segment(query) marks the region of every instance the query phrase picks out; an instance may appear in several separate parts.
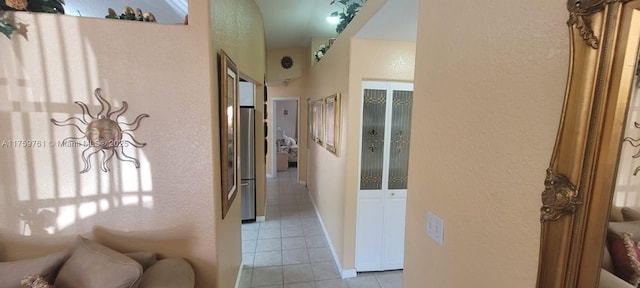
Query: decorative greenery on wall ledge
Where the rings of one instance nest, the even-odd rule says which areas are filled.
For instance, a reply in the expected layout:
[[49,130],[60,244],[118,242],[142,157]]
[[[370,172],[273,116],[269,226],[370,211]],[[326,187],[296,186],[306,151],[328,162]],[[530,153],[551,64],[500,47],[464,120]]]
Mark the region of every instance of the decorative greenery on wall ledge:
[[105,18],[115,19],[128,20],[138,21],[151,22],[156,22],[156,17],[150,12],[145,12],[144,14],[140,8],[134,9],[129,6],[125,6],[121,15],[118,16],[115,11],[111,8],[108,9],[108,15],[105,16]]
[[[360,10],[366,2],[366,0],[332,0],[330,5],[336,5],[341,7],[343,11],[335,11],[329,16],[336,17],[339,21],[336,27],[336,31],[339,36],[345,29],[348,25],[355,17]],[[322,45],[319,48],[314,54],[316,62],[319,62],[329,49],[333,43],[334,39],[332,39],[328,44]]]
[[336,11],[331,14],[332,17],[336,17],[340,20],[336,28],[336,33],[341,34],[345,30],[348,25],[355,17],[362,7],[366,2],[366,0],[332,0],[330,4],[333,5],[335,4],[342,7],[342,11]]
[[324,45],[324,44],[319,47],[319,50],[316,51],[314,55],[316,62],[319,62],[326,53],[330,47],[330,45]]
[[0,33],[4,34],[8,38],[10,38],[12,33],[17,30],[16,24],[11,21],[9,13],[5,13],[8,11],[20,11],[39,12],[60,14],[64,14],[64,0],[0,0]]
[[12,24],[6,11],[0,11],[0,33],[3,33],[6,37],[10,39],[12,33],[17,29],[14,24]]

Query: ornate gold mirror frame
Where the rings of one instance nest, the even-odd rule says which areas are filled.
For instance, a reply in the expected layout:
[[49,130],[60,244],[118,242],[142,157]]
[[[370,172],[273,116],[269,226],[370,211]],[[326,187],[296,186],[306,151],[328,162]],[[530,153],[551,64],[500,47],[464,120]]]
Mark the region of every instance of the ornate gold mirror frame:
[[640,38],[640,0],[569,0],[567,6],[569,11],[570,51],[570,66],[565,98],[555,146],[545,181],[545,189],[542,195],[541,219],[542,223],[540,257],[537,284],[538,288],[571,287],[597,287],[600,273],[601,259],[611,204],[619,153],[623,136],[625,118],[637,60],[638,45]]

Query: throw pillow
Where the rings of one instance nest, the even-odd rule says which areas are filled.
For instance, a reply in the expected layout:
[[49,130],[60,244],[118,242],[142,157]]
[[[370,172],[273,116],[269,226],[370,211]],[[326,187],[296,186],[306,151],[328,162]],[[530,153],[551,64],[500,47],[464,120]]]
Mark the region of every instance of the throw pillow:
[[3,288],[20,288],[22,277],[26,275],[40,275],[49,282],[53,281],[57,272],[67,258],[67,253],[59,252],[42,257],[31,259],[8,262],[0,262],[0,286]]
[[626,232],[611,237],[609,250],[610,250],[612,259],[615,267],[615,274],[622,279],[637,287],[640,283],[640,249],[637,243],[632,240],[630,234]]
[[636,241],[640,241],[640,221],[634,221],[630,222],[609,222],[608,229],[608,235],[619,235],[625,232],[629,232],[632,236],[632,240]]
[[640,208],[623,207],[622,209],[621,207],[621,211],[624,221],[635,221],[640,220],[640,211],[637,209],[640,209]]
[[621,207],[616,206],[612,206],[611,209],[610,214],[609,221],[614,222],[621,222],[625,221],[624,218],[624,217],[621,211]]
[[43,278],[39,276],[35,275],[31,275],[23,278],[21,282],[22,286],[22,288],[55,288],[55,287],[51,285]]
[[83,238],[79,236],[72,254],[62,267],[58,275],[54,284],[58,288],[134,288],[138,287],[143,271],[139,263],[123,254],[91,240]]

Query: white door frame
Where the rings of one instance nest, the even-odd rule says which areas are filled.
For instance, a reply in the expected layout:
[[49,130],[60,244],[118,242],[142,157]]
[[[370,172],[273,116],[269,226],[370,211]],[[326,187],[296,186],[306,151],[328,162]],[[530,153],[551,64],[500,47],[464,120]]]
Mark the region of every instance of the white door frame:
[[[298,157],[299,159],[300,147],[299,143],[300,141],[300,97],[274,97],[270,99],[270,111],[271,125],[268,129],[269,143],[269,150],[271,157],[271,174],[266,176],[270,178],[277,178],[277,149],[276,145],[275,132],[277,128],[277,121],[276,114],[277,116],[276,106],[276,102],[281,101],[296,101],[297,119],[297,129]],[[297,170],[296,181],[298,181],[300,172],[298,168]]]

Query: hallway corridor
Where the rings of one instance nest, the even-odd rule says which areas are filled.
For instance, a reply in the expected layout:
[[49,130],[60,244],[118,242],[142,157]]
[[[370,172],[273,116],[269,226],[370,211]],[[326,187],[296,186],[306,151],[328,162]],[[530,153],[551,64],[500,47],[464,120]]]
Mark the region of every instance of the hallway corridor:
[[275,288],[402,288],[402,271],[359,273],[357,278],[342,279],[334,261],[332,253],[305,186],[297,183],[297,168],[290,168],[286,171],[278,173],[277,179],[267,179],[266,214],[266,221],[242,224],[243,269],[239,287],[244,288],[254,287]]

